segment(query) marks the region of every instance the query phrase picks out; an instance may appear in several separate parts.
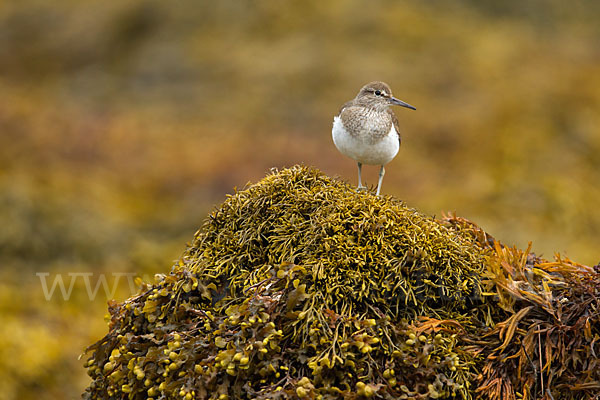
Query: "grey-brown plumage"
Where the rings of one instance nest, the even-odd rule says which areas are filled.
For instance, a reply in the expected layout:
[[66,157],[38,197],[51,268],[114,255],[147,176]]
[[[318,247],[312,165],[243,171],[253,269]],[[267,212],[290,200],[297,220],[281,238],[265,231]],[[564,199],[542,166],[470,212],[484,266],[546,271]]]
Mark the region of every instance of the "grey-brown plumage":
[[362,188],[361,173],[362,164],[381,165],[377,190],[379,196],[382,181],[385,171],[384,165],[393,159],[398,151],[400,143],[400,137],[397,117],[390,108],[391,105],[400,105],[414,110],[414,107],[393,97],[391,89],[386,83],[376,81],[363,86],[355,98],[342,106],[339,113],[334,119],[332,134],[334,142],[339,151],[357,161],[359,178],[359,189]]

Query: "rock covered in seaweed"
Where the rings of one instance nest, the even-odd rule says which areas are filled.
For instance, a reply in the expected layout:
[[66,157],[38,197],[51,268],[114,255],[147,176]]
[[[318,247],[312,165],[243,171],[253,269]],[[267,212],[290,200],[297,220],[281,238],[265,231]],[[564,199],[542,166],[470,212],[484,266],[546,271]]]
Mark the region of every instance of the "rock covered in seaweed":
[[[297,167],[270,174],[260,182],[232,196],[211,213],[172,272],[144,288],[140,294],[111,308],[112,318],[108,335],[87,350],[93,353],[86,365],[93,380],[83,397],[91,398],[276,399],[291,398],[328,399],[377,397],[385,399],[502,398],[524,387],[531,398],[535,368],[519,364],[519,376],[507,377],[504,368],[512,363],[496,364],[504,357],[522,360],[520,341],[525,340],[533,366],[537,360],[530,338],[520,337],[519,322],[548,311],[549,304],[526,304],[537,300],[536,290],[550,290],[562,277],[555,264],[551,285],[543,277],[530,281],[532,296],[509,301],[512,295],[505,285],[516,272],[502,269],[512,261],[521,271],[529,265],[508,258],[508,253],[475,226],[455,217],[440,221],[423,215],[390,197],[377,197],[330,178],[313,169]],[[598,316],[588,322],[590,333],[598,334]]]
[[306,270],[305,283],[324,297],[322,305],[337,312],[344,307],[368,305],[394,309],[394,315],[413,314],[419,307],[445,304],[443,308],[465,307],[469,299],[478,299],[479,277],[484,267],[483,251],[472,240],[446,228],[433,218],[423,215],[391,197],[376,197],[366,192],[357,192],[347,184],[327,177],[316,170],[293,168],[268,176],[257,184],[229,198],[211,214],[182,259],[187,270],[196,274],[224,278],[230,296],[241,296],[239,291],[266,278],[264,267],[289,263],[301,266]]

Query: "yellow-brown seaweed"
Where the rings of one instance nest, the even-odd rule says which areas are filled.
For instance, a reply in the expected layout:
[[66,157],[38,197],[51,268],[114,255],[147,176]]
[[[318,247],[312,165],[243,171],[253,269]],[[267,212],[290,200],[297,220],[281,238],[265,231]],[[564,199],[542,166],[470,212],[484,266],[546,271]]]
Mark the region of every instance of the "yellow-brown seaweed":
[[83,397],[98,399],[120,398],[217,399],[350,399],[367,398],[400,399],[482,398],[487,399],[585,399],[600,394],[600,356],[599,273],[563,258],[550,263],[524,251],[503,246],[470,221],[448,215],[440,220],[423,215],[394,198],[373,196],[307,167],[295,167],[274,173],[230,197],[210,215],[169,275],[159,276],[138,295],[120,304],[112,304],[109,334],[86,350],[92,354],[86,365],[93,380]]

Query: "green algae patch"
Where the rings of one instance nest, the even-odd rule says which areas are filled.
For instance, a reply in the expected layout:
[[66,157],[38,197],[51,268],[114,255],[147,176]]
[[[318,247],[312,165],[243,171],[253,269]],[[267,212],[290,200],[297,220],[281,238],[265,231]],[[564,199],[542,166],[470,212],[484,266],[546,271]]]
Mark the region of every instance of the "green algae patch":
[[377,197],[303,166],[278,171],[232,196],[212,212],[170,274],[158,276],[154,284],[144,284],[141,293],[121,304],[112,303],[109,334],[86,350],[92,354],[86,365],[93,380],[84,394],[84,398],[241,399],[338,399],[379,398],[384,399],[493,398],[534,398],[552,388],[555,394],[570,393],[571,399],[590,394],[599,372],[564,368],[552,382],[549,377],[561,356],[544,347],[545,357],[535,345],[552,343],[558,303],[564,315],[566,296],[579,296],[589,301],[573,312],[586,335],[562,349],[585,350],[590,358],[598,350],[599,322],[588,307],[597,307],[597,272],[566,260],[549,263],[518,250],[504,248],[473,223],[453,216],[438,220],[422,214],[391,197]]

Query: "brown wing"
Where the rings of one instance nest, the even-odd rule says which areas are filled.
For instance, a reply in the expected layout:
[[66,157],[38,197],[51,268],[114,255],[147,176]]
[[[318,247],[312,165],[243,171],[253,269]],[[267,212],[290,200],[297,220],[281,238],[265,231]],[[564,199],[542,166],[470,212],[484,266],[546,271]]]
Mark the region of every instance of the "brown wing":
[[390,109],[387,110],[387,111],[391,118],[393,123],[394,128],[396,131],[398,135],[398,139],[400,144],[401,144],[401,137],[398,122],[398,120],[394,112]]
[[353,101],[352,100],[347,102],[340,108],[340,109],[337,115],[340,116],[343,110],[351,105]]

